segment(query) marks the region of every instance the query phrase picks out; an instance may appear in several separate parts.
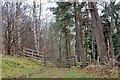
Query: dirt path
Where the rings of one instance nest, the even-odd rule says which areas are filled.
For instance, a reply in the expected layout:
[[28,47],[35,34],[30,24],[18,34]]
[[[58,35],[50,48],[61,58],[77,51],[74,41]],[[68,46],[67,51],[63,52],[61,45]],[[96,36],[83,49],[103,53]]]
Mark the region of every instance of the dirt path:
[[42,71],[29,74],[20,76],[21,77],[17,77],[17,79],[28,78],[42,74],[43,74],[54,71],[55,69],[56,71],[56,68],[52,68],[54,69],[44,70]]
[[51,77],[52,78],[62,78],[67,72],[68,74],[69,69],[67,67],[66,69],[65,67],[64,72],[60,72],[60,73],[56,75]]

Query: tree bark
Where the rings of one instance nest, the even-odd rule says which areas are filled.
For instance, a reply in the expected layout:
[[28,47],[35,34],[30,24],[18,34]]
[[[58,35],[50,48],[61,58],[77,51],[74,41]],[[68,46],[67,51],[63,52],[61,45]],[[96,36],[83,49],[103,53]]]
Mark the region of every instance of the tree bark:
[[2,31],[2,5],[0,5],[0,18],[1,16],[0,21],[0,55],[3,54],[3,47],[2,40],[3,42]]
[[34,39],[35,47],[38,53],[39,53],[38,42],[37,30],[36,23],[36,10],[35,12],[36,8],[36,4],[35,0],[33,0],[33,28],[32,28],[34,35]]
[[17,0],[16,5],[16,25],[17,31],[18,43],[17,41],[18,47],[18,52],[21,51],[21,43],[20,32],[19,28],[20,30],[19,25],[19,19],[20,13],[19,12],[20,8],[19,4],[19,0]]
[[38,49],[41,50],[42,48],[42,42],[41,44],[42,37],[40,36],[43,36],[39,33],[41,33],[41,12],[42,14],[41,10],[42,12],[41,8],[41,4],[42,6],[41,0],[40,0],[40,4],[39,11],[39,27],[37,31],[38,31]]
[[109,37],[110,41],[110,47],[111,59],[112,65],[115,65],[113,63],[115,58],[114,55],[114,48],[112,36],[113,34],[113,29],[114,25],[113,16],[114,16],[113,11],[114,7],[112,6],[114,6],[114,2],[112,2],[110,3],[111,7],[110,10],[111,18],[110,29],[110,33]]
[[70,68],[70,64],[69,51],[69,45],[68,34],[68,30],[66,26],[66,20],[63,26],[63,30],[65,39],[65,52],[66,56],[67,66],[65,67]]
[[77,57],[78,62],[82,62],[82,65],[84,68],[85,64],[85,57],[83,45],[82,34],[82,21],[80,13],[78,15],[77,10],[77,6],[75,1],[74,4],[74,8],[75,12],[74,10],[75,18],[75,27],[76,33],[75,40],[76,38],[75,50]]
[[92,37],[92,51],[93,59],[93,63],[96,64],[95,53],[96,55],[95,50],[95,46],[94,37]]
[[91,14],[92,24],[95,36],[98,49],[99,53],[99,56],[102,56],[100,58],[100,62],[103,63],[108,63],[108,52],[107,51],[105,42],[103,33],[102,26],[101,24],[99,15],[97,10],[96,3],[94,2],[88,2],[88,3],[90,10]]

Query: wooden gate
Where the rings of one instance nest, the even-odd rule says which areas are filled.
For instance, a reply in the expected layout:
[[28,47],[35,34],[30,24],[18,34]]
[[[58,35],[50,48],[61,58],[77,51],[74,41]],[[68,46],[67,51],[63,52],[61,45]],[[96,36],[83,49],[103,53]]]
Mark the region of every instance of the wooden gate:
[[44,66],[46,66],[46,62],[47,58],[44,53],[45,52],[42,52],[35,50],[27,48],[24,47],[23,50],[23,55],[22,53],[23,56],[28,57],[30,58],[38,61],[44,63]]

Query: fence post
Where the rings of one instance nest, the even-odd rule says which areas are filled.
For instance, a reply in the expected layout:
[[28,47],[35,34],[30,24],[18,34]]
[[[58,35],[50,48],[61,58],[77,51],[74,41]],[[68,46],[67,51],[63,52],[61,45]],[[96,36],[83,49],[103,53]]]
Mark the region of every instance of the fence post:
[[34,54],[32,50],[32,53],[31,58],[33,58],[34,60],[33,54]]
[[43,58],[44,62],[44,66],[46,66],[46,60],[45,53]]
[[23,53],[20,55],[24,56],[25,52],[25,47],[23,47]]
[[47,58],[44,53],[40,52],[42,53],[39,52],[39,54],[35,52],[38,52],[35,50],[23,47],[23,51],[22,55],[26,57],[26,56],[31,58],[34,59],[41,60],[45,67],[46,65],[47,61],[46,63]]
[[73,59],[74,57],[74,65],[76,68],[76,57],[74,55]]

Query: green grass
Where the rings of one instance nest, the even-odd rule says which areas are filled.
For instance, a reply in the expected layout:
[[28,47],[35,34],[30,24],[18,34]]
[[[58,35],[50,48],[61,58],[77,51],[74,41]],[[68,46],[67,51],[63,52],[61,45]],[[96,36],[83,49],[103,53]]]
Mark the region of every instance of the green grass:
[[95,76],[90,76],[84,72],[82,72],[77,68],[72,68],[65,70],[65,68],[59,68],[55,70],[48,73],[41,74],[33,77],[31,78],[63,78],[61,79],[68,78],[95,78]]
[[33,60],[27,59],[29,58],[19,57],[15,57],[6,56],[2,57],[2,76],[3,78],[14,77],[18,77],[22,75],[31,74],[29,73],[39,72],[43,70],[48,69],[48,68],[43,66],[38,62]]
[[60,68],[50,67],[46,67],[42,65],[41,64],[41,63],[24,57],[17,57],[3,56],[5,57],[0,57],[1,60],[2,58],[2,77],[5,78],[9,78],[18,77],[22,75],[26,75],[32,73],[41,72],[41,71],[43,72],[47,70],[50,70],[50,72],[47,72],[39,74],[35,76],[31,76],[31,78],[94,78],[90,76],[84,72],[82,72],[77,68],[73,67],[75,68]]
[[91,78],[93,76],[90,76],[87,74],[83,72],[82,72],[77,68],[72,68],[67,72],[68,73],[64,75],[63,78]]
[[51,71],[47,73],[45,73],[32,77],[33,78],[54,78],[59,77],[63,75],[64,75],[65,69],[63,68],[56,68],[56,69]]

